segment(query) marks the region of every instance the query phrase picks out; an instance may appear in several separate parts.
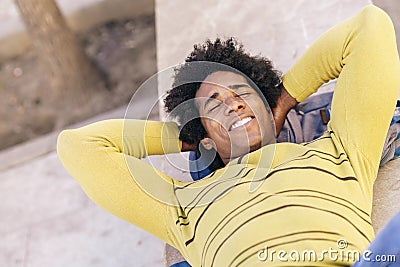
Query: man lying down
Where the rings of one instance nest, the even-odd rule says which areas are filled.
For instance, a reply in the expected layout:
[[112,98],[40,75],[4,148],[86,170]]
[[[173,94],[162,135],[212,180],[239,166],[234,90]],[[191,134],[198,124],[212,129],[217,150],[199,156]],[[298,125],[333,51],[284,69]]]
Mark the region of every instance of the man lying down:
[[[131,120],[110,120],[98,122],[78,129],[62,131],[58,140],[58,153],[61,161],[91,199],[109,212],[153,234],[179,250],[191,266],[266,266],[303,266],[307,265],[330,266],[351,266],[355,260],[350,253],[337,258],[329,257],[329,248],[338,248],[339,241],[344,241],[348,251],[364,251],[375,237],[371,223],[372,189],[376,178],[383,147],[396,102],[400,85],[400,67],[393,27],[389,17],[377,7],[368,6],[355,16],[335,26],[320,37],[281,79],[269,61],[260,57],[257,64],[251,67],[236,63],[233,56],[240,51],[233,40],[210,42],[196,53],[191,54],[181,68],[176,71],[175,86],[165,99],[166,109],[178,122],[166,122]],[[333,79],[337,79],[327,131],[320,138],[308,143],[276,143],[276,138],[290,109],[313,93],[323,84]],[[217,152],[218,166],[205,178],[195,182],[182,182],[170,177],[140,159],[147,156],[201,150]],[[294,251],[301,255],[302,251],[313,251],[317,257],[306,262],[292,260],[288,255]],[[208,63],[198,64],[207,54],[207,47],[226,49],[219,56],[207,58]],[[257,68],[263,68],[264,77],[256,76]],[[268,255],[272,251],[283,251],[285,255]],[[399,241],[389,239],[386,243]]]

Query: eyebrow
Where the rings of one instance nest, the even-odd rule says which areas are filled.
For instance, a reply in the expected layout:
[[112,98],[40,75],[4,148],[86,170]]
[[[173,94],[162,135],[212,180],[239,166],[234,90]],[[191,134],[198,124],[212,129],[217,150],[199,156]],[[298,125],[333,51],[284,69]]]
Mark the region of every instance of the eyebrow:
[[[244,87],[251,87],[247,84],[243,83],[239,84],[237,84],[229,85],[226,87],[232,90],[234,90]],[[219,93],[216,92],[207,99],[204,105],[204,110],[208,104],[219,96]]]
[[251,87],[247,84],[243,83],[241,84],[237,84],[226,86],[230,89],[234,89],[233,90],[243,87]]

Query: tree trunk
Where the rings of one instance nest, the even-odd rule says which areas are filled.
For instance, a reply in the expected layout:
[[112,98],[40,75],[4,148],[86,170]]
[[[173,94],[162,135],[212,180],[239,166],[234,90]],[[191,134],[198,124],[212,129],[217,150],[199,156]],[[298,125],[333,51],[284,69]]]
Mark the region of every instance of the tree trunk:
[[[60,102],[60,110],[68,110],[74,112],[74,108],[79,106],[88,108],[80,109],[80,112],[89,113],[94,111],[90,106],[96,106],[90,104],[92,99],[104,89],[104,84],[103,79],[99,71],[94,66],[85,53],[83,47],[79,42],[77,38],[67,25],[63,16],[54,0],[14,0],[21,14],[21,16],[31,37],[33,45],[37,49],[40,59],[48,67],[48,73],[42,74],[49,76],[51,92],[49,92],[49,98],[53,101],[58,101],[62,99],[63,103]],[[75,113],[75,117],[80,115]]]

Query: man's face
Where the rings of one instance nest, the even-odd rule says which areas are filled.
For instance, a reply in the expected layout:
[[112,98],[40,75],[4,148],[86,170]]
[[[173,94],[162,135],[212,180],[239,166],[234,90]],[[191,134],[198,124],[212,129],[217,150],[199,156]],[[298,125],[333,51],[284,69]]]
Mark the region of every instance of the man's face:
[[272,113],[267,110],[263,101],[257,92],[248,83],[245,77],[236,73],[225,71],[219,71],[213,73],[206,77],[196,94],[196,101],[201,118],[202,123],[206,130],[208,137],[201,141],[203,145],[208,149],[214,147],[224,162],[227,163],[232,159],[248,153],[257,149],[271,142],[275,137],[274,123]]

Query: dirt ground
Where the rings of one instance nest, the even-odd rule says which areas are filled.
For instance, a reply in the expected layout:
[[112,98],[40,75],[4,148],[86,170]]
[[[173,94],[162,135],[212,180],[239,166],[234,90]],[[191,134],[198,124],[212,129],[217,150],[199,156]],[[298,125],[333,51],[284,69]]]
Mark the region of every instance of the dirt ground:
[[[105,75],[109,82],[109,92],[99,92],[96,98],[96,105],[100,106],[102,112],[128,103],[135,90],[149,77],[156,72],[156,53],[154,15],[150,15],[123,21],[112,21],[99,26],[79,35],[87,53]],[[52,131],[57,127],[79,121],[95,114],[86,114],[74,118],[75,121],[69,121],[67,113],[56,112],[59,107],[59,103],[44,101],[51,90],[45,68],[41,63],[34,48],[30,48],[23,54],[15,58],[0,62],[0,150]]]

